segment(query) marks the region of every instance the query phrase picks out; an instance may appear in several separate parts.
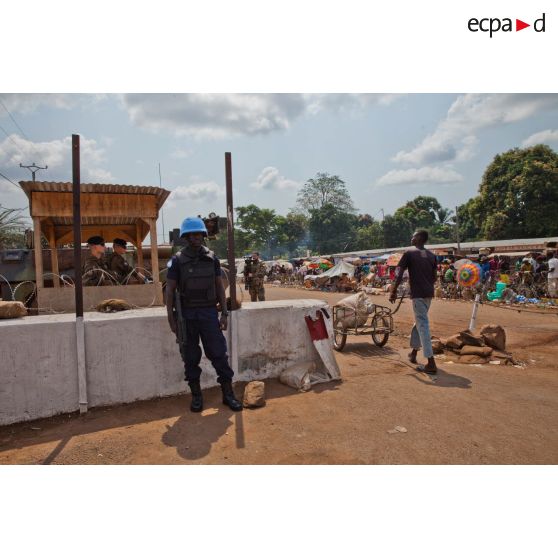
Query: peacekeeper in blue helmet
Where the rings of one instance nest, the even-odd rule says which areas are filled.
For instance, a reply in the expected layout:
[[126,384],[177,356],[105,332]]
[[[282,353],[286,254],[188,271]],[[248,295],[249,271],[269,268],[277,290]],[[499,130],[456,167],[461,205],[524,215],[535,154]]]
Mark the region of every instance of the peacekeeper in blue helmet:
[[[186,240],[186,246],[169,261],[168,266],[166,293],[166,304],[170,328],[177,335],[185,370],[185,378],[189,385],[192,396],[190,409],[193,413],[203,411],[203,402],[200,380],[201,371],[200,364],[202,353],[200,346],[200,338],[205,354],[215,368],[223,395],[223,403],[234,411],[240,411],[243,405],[236,399],[232,386],[233,371],[228,362],[227,346],[223,332],[227,327],[227,309],[225,292],[219,259],[204,244],[204,239],[208,235],[203,219],[196,217],[188,217],[182,223],[180,230],[180,237]],[[218,316],[217,306],[218,301],[222,310],[220,320]],[[176,304],[181,305],[175,316]]]

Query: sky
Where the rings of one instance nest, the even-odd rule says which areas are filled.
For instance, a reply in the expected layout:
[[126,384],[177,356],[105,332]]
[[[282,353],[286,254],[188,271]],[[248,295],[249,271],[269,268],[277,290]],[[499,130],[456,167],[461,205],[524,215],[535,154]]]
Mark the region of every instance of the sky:
[[[14,182],[30,179],[30,173],[18,164],[49,165],[37,173],[37,180],[71,181],[71,133],[80,134],[82,182],[93,182],[159,186],[159,163],[162,186],[172,192],[164,208],[165,231],[178,226],[184,217],[212,212],[225,215],[225,151],[232,152],[234,206],[253,204],[284,214],[296,206],[296,194],[305,181],[323,171],[343,178],[359,212],[381,218],[382,210],[387,215],[418,195],[436,196],[443,206],[453,208],[476,194],[484,171],[495,155],[512,148],[544,143],[558,151],[558,94],[103,94],[0,94],[0,173]],[[28,199],[17,186],[0,176],[0,206],[26,208]],[[158,227],[161,234],[164,222],[160,217]]]

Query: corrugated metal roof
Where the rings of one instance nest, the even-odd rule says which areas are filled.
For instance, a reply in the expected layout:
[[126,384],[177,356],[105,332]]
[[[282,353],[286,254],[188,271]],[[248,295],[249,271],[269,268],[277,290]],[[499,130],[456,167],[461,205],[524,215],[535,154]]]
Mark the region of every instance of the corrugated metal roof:
[[[558,241],[558,237],[545,237],[543,238],[517,239],[487,241],[461,242],[460,246],[462,250],[477,248],[488,248],[524,246],[528,247],[530,246],[543,245],[547,242]],[[361,256],[369,254],[380,254],[407,250],[412,248],[412,246],[406,246],[406,247],[375,249],[332,254],[336,258],[351,256]],[[426,248],[432,250],[452,248],[457,249],[457,242],[433,245],[435,244],[426,245]],[[530,251],[526,248],[526,252]]]
[[[157,209],[159,210],[171,192],[160,187],[129,185],[113,184],[81,183],[81,193],[125,194],[132,194],[155,195],[157,198]],[[73,192],[73,184],[70,182],[44,182],[20,181],[19,183],[29,199],[31,199],[31,192],[35,191],[46,192]]]

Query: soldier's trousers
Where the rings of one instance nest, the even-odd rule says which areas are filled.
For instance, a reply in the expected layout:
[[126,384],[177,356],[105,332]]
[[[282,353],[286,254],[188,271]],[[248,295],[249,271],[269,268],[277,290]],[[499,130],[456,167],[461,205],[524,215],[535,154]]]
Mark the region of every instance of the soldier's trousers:
[[184,364],[186,381],[199,380],[202,370],[200,364],[202,353],[200,345],[200,339],[206,356],[210,360],[218,376],[217,381],[221,383],[232,380],[234,373],[229,364],[226,341],[223,333],[220,329],[217,310],[212,307],[185,311],[185,319],[186,343],[181,348],[181,354]]
[[249,290],[250,297],[252,302],[261,301],[265,301],[265,290],[263,286],[261,287],[251,287]]

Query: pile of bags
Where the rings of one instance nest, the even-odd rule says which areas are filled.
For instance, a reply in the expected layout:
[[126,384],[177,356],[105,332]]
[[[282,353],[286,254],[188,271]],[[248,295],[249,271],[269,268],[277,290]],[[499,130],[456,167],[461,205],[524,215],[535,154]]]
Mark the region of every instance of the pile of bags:
[[358,293],[345,298],[338,302],[336,306],[341,307],[337,312],[337,320],[333,327],[346,329],[347,328],[362,327],[366,322],[369,315],[373,313],[375,309],[375,305],[367,298],[366,293],[362,291]]
[[18,301],[0,301],[0,319],[10,319],[22,317],[27,315],[27,310],[23,303]]
[[512,365],[517,364],[512,355],[506,351],[506,335],[505,331],[501,326],[493,324],[486,324],[481,329],[479,335],[475,335],[467,329],[457,334],[449,337],[443,340],[435,337],[432,338],[432,344],[435,354],[442,354],[445,352],[458,356],[457,362],[465,364],[485,364],[491,362],[497,362],[503,365]]

